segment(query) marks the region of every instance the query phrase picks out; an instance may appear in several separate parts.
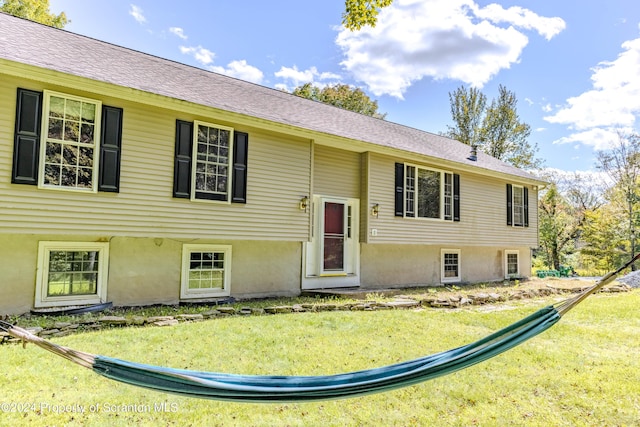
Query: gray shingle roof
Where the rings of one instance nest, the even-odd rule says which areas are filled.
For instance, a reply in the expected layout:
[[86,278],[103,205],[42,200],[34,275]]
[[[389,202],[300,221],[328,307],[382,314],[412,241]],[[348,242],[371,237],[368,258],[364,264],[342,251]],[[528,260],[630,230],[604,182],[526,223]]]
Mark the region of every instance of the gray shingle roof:
[[524,171],[479,152],[478,161],[469,161],[470,147],[452,139],[387,121],[366,116],[295,96],[287,93],[171,61],[66,31],[56,29],[0,13],[0,58],[139,90],[283,124],[431,157],[536,181],[535,177]]

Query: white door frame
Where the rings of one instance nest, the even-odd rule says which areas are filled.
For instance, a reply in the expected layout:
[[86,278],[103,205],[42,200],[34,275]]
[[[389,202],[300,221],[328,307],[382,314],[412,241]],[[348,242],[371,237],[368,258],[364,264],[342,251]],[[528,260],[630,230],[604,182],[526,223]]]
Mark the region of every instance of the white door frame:
[[[311,289],[359,286],[359,275],[360,271],[359,258],[359,199],[344,198],[318,195],[314,195],[312,205],[313,232],[311,241],[303,244],[302,289]],[[344,204],[345,208],[344,231],[345,235],[343,271],[324,270],[324,227],[325,203],[335,203]]]

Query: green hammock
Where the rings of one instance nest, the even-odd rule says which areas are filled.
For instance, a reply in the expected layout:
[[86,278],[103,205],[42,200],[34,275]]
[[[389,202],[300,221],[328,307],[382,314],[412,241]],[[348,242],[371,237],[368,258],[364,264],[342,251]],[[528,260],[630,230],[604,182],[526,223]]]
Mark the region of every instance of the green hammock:
[[175,369],[142,364],[82,352],[58,345],[38,337],[23,329],[5,322],[0,322],[0,328],[13,336],[34,344],[90,369],[103,376],[126,383],[151,389],[200,398],[245,402],[296,402],[345,398],[386,391],[418,383],[460,370],[488,359],[510,349],[550,328],[569,310],[614,279],[624,269],[639,258],[640,254],[622,267],[604,277],[594,285],[576,296],[558,304],[546,307],[511,325],[476,342],[447,351],[384,367],[328,376],[266,376],[214,373]]

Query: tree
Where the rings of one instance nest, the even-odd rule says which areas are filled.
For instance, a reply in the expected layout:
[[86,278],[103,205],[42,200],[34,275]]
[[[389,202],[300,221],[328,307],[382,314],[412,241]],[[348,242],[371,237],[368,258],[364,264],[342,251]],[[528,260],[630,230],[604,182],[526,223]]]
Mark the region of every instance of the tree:
[[0,0],[0,11],[2,11],[15,16],[23,18],[56,28],[62,28],[69,22],[64,12],[62,12],[58,15],[51,13],[49,9],[49,0]]
[[551,183],[540,191],[538,204],[539,220],[539,234],[540,250],[536,255],[546,266],[558,270],[561,264],[565,264],[569,262],[579,262],[578,259],[569,260],[574,253],[580,253],[581,248],[585,245],[584,236],[588,221],[596,217],[598,209],[604,204],[603,197],[604,190],[599,177],[589,173],[576,172],[569,174],[551,169],[534,172],[539,179]]
[[[616,204],[624,218],[626,233],[629,243],[628,254],[630,258],[636,255],[636,233],[640,211],[640,192],[638,186],[638,181],[640,177],[640,135],[624,135],[618,132],[618,141],[610,150],[597,152],[597,167],[608,175],[612,183],[612,187],[609,196],[612,203]],[[631,270],[636,270],[634,265]]]
[[482,151],[498,159],[509,163],[517,167],[535,169],[541,167],[542,160],[535,157],[537,145],[527,142],[532,130],[529,125],[520,121],[517,111],[517,99],[515,94],[500,84],[498,98],[492,100],[490,105],[486,107],[486,96],[477,89],[472,88],[468,90],[462,87],[449,94],[454,125],[448,127],[448,131],[444,135],[470,145],[475,145]]
[[343,13],[342,20],[343,25],[348,29],[352,31],[358,30],[367,25],[374,27],[377,22],[377,18],[380,8],[389,6],[393,0],[345,0],[345,12]]
[[486,106],[486,96],[478,88],[470,88],[468,91],[463,85],[452,93],[449,93],[449,97],[452,117],[456,126],[448,126],[447,136],[469,145],[475,145],[480,141],[481,127],[481,122]]
[[322,88],[315,86],[310,83],[307,83],[294,89],[292,94],[305,98],[321,102],[362,114],[382,119],[386,118],[386,114],[379,113],[377,101],[372,100],[360,88],[354,88],[345,84],[339,84],[327,86]]
[[628,259],[628,247],[629,241],[625,238],[626,234],[626,228],[623,222],[619,220],[621,213],[620,206],[613,203],[607,203],[597,210],[586,212],[586,217],[583,229],[582,238],[586,245],[580,251],[583,258],[590,261],[599,271],[610,271]]
[[578,227],[575,217],[572,214],[572,210],[566,200],[558,190],[557,185],[552,183],[547,187],[539,201],[539,236],[540,246],[543,252],[546,264],[559,271],[561,265],[564,261],[567,254],[572,251]]

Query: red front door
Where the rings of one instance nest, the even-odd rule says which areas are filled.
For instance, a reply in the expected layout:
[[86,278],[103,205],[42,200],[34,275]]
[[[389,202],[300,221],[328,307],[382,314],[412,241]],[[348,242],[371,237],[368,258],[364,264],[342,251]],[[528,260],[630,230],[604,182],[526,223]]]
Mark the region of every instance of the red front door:
[[345,204],[332,202],[324,202],[324,242],[323,271],[344,271],[345,233]]

